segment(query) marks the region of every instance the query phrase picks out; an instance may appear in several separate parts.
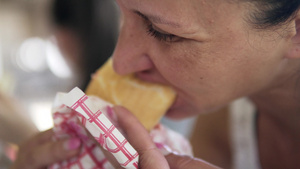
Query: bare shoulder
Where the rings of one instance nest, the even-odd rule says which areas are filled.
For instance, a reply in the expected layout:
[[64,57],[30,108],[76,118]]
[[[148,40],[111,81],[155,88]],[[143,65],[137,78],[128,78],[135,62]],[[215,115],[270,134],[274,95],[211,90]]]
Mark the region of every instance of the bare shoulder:
[[224,168],[230,168],[231,158],[230,147],[229,124],[229,114],[228,107],[220,110],[213,113],[204,114],[199,116],[195,125],[195,127],[190,140],[193,147],[194,153],[196,157],[203,159],[209,162]]

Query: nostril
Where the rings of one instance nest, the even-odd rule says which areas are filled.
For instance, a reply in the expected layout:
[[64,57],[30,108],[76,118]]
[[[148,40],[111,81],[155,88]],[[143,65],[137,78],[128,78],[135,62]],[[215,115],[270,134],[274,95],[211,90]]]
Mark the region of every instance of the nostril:
[[156,83],[160,81],[159,80],[157,74],[154,70],[145,70],[143,71],[137,72],[135,73],[135,77],[136,77],[141,80],[144,81],[152,83]]
[[140,72],[143,74],[150,74],[151,72],[151,70],[145,70]]
[[150,70],[143,70],[145,71],[136,72],[135,75],[136,77],[142,80],[145,80],[145,77],[148,77],[152,75],[153,73],[152,72],[154,71]]

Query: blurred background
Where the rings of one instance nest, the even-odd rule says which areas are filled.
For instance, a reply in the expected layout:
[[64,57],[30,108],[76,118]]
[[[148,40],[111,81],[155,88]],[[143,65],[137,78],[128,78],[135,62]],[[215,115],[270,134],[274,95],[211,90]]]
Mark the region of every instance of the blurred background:
[[[5,148],[10,146],[7,142],[17,144],[29,137],[34,133],[38,131],[42,131],[52,127],[51,107],[54,97],[57,92],[67,92],[74,87],[77,86],[84,90],[90,78],[91,74],[104,63],[104,62],[112,53],[117,40],[118,30],[118,20],[119,12],[114,0],[0,0],[0,116],[0,141],[0,152],[5,152],[6,156],[0,156],[0,169],[5,168],[5,163],[9,163],[7,157],[13,159],[13,155]],[[193,125],[194,119],[189,119],[179,122],[174,122],[167,119],[163,119],[163,123],[189,137],[191,129]],[[11,121],[11,123],[5,123],[2,121]]]
[[0,0],[0,83],[1,91],[17,98],[28,111],[32,119],[40,130],[44,130],[50,127],[52,123],[43,113],[44,120],[40,117],[42,112],[46,112],[50,107],[56,92],[60,91],[65,92],[78,85],[81,88],[85,88],[91,73],[101,66],[106,59],[111,55],[116,41],[117,35],[118,11],[113,1],[106,0],[106,1],[89,0],[85,1],[79,0],[42,0]]

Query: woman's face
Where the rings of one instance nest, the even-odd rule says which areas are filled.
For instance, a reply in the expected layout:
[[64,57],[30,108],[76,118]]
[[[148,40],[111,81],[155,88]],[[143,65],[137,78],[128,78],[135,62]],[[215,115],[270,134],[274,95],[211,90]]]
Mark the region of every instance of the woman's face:
[[275,31],[259,30],[254,30],[247,21],[251,8],[249,4],[244,3],[230,2],[226,0],[116,0],[122,12],[121,26],[119,38],[113,57],[115,71],[120,74],[135,73],[137,77],[145,81],[170,85],[176,90],[178,96],[174,104],[167,113],[168,117],[181,118],[204,112],[208,112],[220,107],[241,96],[250,95],[266,88],[275,83],[285,65],[285,52],[288,47],[290,35],[282,36]]

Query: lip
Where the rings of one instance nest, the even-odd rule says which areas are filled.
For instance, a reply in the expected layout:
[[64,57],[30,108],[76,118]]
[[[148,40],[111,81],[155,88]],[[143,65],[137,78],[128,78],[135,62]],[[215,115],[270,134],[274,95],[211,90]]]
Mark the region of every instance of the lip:
[[154,83],[152,78],[150,78],[152,77],[148,75],[148,72],[143,72],[141,73],[135,73],[135,77],[143,81],[151,83]]
[[166,111],[164,116],[169,118],[172,119],[181,119],[177,117],[181,117],[180,116],[179,112],[181,112],[180,109],[182,103],[178,97],[177,97],[173,104],[170,107],[167,111]]
[[135,77],[143,81],[151,83],[161,84],[165,85],[169,85],[169,84],[157,71],[151,70],[148,70],[144,71],[135,73]]
[[177,97],[176,97],[174,102],[173,103],[166,112],[166,116],[167,115],[171,112],[173,112],[171,111],[178,108],[182,105],[182,101],[179,100],[181,100],[178,96],[177,94]]
[[172,109],[173,109],[179,106],[180,104],[180,99],[178,97],[178,95],[177,95],[173,103],[170,107],[169,110]]

